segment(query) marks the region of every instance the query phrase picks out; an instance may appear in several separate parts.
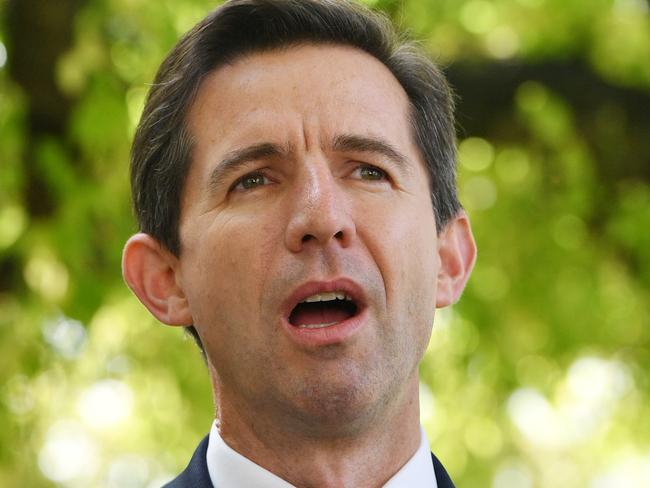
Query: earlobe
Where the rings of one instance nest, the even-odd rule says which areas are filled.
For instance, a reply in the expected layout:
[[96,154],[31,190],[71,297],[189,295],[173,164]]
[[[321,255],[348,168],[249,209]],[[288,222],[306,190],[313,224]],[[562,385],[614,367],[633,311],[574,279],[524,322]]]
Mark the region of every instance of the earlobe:
[[131,237],[124,247],[122,263],[122,270],[124,278],[128,286],[151,313],[160,321],[169,325],[192,325],[192,319],[185,295],[177,280],[178,258],[163,247],[153,237],[143,233],[138,233]]
[[451,220],[447,224],[440,234],[438,246],[440,265],[437,288],[436,307],[440,308],[453,304],[460,298],[475,263],[477,250],[468,217],[462,210]]

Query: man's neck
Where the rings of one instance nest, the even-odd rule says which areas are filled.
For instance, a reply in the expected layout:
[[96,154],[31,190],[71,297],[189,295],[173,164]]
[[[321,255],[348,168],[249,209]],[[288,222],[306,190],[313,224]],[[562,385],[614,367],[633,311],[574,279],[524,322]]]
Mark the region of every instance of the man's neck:
[[304,436],[296,435],[295,431],[289,432],[278,423],[266,422],[263,414],[250,419],[241,414],[249,409],[229,409],[227,404],[220,403],[220,434],[224,441],[233,449],[259,465],[295,486],[381,486],[388,480],[408,461],[418,448],[421,437],[419,423],[418,384],[416,378],[404,393],[403,397],[379,413],[366,425],[352,435],[332,435],[314,436],[312,432]]

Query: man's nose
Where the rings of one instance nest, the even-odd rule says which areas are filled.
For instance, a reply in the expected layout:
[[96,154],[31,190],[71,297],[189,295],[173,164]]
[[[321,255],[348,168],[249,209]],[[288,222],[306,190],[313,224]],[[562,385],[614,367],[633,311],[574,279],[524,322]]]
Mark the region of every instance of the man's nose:
[[337,244],[344,248],[349,246],[356,232],[354,221],[352,217],[349,198],[341,184],[326,165],[318,167],[312,167],[295,182],[296,187],[291,195],[291,213],[286,232],[286,245],[291,252],[299,252],[309,247]]

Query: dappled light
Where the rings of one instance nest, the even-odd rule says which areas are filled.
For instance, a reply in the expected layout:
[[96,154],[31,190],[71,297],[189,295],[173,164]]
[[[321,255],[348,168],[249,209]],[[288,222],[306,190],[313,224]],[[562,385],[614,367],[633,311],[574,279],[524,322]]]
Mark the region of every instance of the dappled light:
[[[422,422],[434,450],[459,487],[526,488],[540,487],[639,488],[650,486],[650,207],[650,4],[645,0],[462,0],[455,2],[420,0],[365,0],[409,31],[444,68],[457,95],[459,196],[472,224],[479,249],[476,268],[458,305],[437,311],[432,336],[421,365],[420,404]],[[0,2],[0,426],[0,487],[160,487],[184,467],[198,440],[208,432],[214,411],[207,370],[194,343],[181,329],[160,326],[123,284],[120,268],[123,243],[137,228],[131,212],[128,173],[130,143],[158,65],[179,37],[216,4],[210,1],[66,0],[56,3],[67,21],[50,20],[48,12],[25,11],[27,2]]]

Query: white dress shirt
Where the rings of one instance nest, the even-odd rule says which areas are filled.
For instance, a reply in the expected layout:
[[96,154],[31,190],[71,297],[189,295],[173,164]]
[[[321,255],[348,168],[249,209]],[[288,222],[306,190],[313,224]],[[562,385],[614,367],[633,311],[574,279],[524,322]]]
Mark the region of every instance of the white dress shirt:
[[[216,421],[212,425],[209,437],[206,459],[209,474],[214,488],[295,488],[294,486],[235,451],[223,441],[220,435]],[[437,488],[434,470],[428,441],[424,431],[421,427],[421,440],[419,448],[404,466],[385,484],[383,488]]]

